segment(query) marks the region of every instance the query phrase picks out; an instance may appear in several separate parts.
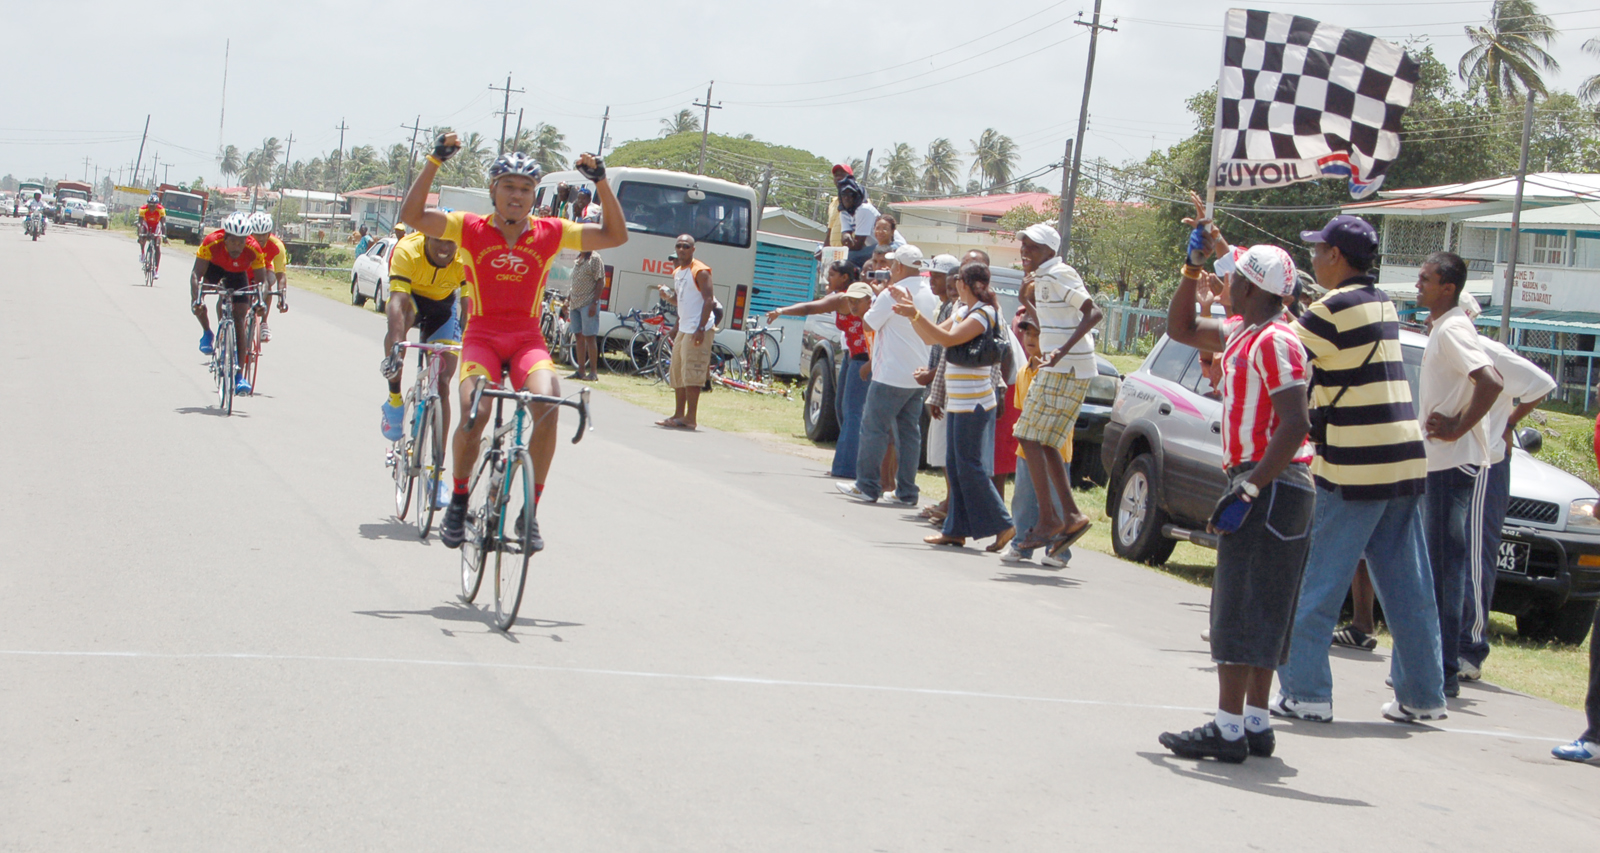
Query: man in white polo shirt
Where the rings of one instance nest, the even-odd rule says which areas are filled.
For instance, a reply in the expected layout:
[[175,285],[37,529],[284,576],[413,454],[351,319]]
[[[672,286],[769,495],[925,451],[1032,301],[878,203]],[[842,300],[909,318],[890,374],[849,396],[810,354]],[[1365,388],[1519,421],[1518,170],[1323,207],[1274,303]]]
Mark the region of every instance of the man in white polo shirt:
[[920,495],[915,479],[921,447],[920,414],[926,390],[916,379],[916,371],[927,366],[929,347],[914,331],[909,320],[894,313],[895,291],[909,293],[918,311],[927,316],[936,316],[940,304],[921,274],[923,252],[910,243],[890,254],[890,283],[875,299],[863,320],[875,335],[871,351],[871,378],[862,412],[855,482],[835,484],[842,494],[872,504],[884,494],[879,472],[893,431],[897,456],[896,489],[890,501],[903,506],[916,506]]
[[1471,527],[1483,524],[1481,514],[1474,518],[1473,506],[1481,508],[1490,460],[1491,443],[1485,418],[1503,389],[1503,382],[1474,327],[1459,304],[1466,277],[1466,264],[1454,253],[1438,252],[1426,258],[1418,277],[1418,305],[1430,310],[1431,327],[1421,366],[1417,417],[1423,427],[1428,472],[1424,514],[1425,534],[1439,616],[1445,696],[1458,696],[1459,642],[1465,599],[1465,584],[1473,565],[1483,560],[1481,551],[1472,547]]

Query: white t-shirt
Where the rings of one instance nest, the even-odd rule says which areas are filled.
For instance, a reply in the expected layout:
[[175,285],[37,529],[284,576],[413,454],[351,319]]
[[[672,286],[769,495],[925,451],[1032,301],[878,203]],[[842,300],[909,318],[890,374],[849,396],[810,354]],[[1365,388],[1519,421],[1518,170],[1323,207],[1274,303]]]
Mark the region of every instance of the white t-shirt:
[[[1467,409],[1473,394],[1474,382],[1468,378],[1471,373],[1484,367],[1493,367],[1493,361],[1481,345],[1482,340],[1471,322],[1459,307],[1454,307],[1434,320],[1422,361],[1419,384],[1418,420],[1426,434],[1427,418],[1435,412],[1450,416],[1459,415]],[[1450,442],[1435,438],[1425,438],[1428,471],[1433,472],[1468,465],[1482,466],[1490,463],[1490,443],[1487,415],[1458,440]]]
[[1491,359],[1503,382],[1503,390],[1485,416],[1490,440],[1490,463],[1498,463],[1505,458],[1507,449],[1504,437],[1504,431],[1511,412],[1520,403],[1541,398],[1552,392],[1557,385],[1552,377],[1535,364],[1495,340],[1480,336],[1478,342]]
[[[892,312],[896,301],[887,287],[876,298],[864,317],[865,324],[876,332],[871,353],[872,381],[900,388],[921,388],[913,377],[915,371],[927,366],[930,348],[916,333],[908,319]],[[940,303],[923,276],[913,276],[894,283],[907,289],[917,310],[930,319],[937,315]]]
[[679,332],[691,334],[699,331],[699,324],[705,304],[704,298],[693,277],[695,266],[691,261],[691,266],[675,269],[673,275],[679,321]]
[[841,208],[840,212],[841,232],[850,233],[866,238],[867,247],[876,246],[876,241],[872,233],[880,213],[870,202],[863,200],[853,213],[845,211]]
[[[950,362],[947,357],[945,362],[946,410],[950,412],[971,412],[979,408],[989,409],[995,407],[992,366],[966,367]],[[970,315],[980,319],[984,325],[978,336],[986,335],[997,320],[997,311],[986,303],[978,303],[970,309],[964,302],[958,301],[952,315],[956,321],[953,325],[958,326]]]
[[[1092,300],[1079,274],[1057,257],[1052,257],[1033,272],[1034,296],[1040,327],[1040,349],[1046,357],[1066,343],[1083,319],[1082,306]],[[1083,379],[1093,379],[1099,371],[1094,356],[1094,335],[1092,331],[1083,336],[1054,367],[1041,367],[1042,371],[1067,374]]]

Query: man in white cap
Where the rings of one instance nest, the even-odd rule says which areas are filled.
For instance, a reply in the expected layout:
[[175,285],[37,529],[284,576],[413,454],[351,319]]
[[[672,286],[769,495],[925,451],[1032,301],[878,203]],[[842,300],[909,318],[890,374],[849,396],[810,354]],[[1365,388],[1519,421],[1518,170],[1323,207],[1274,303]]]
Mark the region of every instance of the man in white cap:
[[1092,379],[1097,375],[1093,330],[1103,317],[1076,271],[1059,258],[1060,236],[1053,227],[1039,222],[1019,233],[1024,278],[1018,299],[1038,321],[1043,362],[1014,428],[1014,436],[1022,446],[1040,509],[1040,518],[1025,542],[1017,543],[1018,550],[1043,549],[1054,558],[1088,531],[1091,521],[1077,507],[1071,492],[1069,474],[1059,448],[1071,440],[1076,419]]
[[1315,493],[1309,466],[1314,454],[1306,438],[1310,426],[1306,391],[1310,367],[1282,302],[1296,287],[1295,264],[1281,248],[1261,244],[1235,256],[1226,284],[1237,316],[1224,320],[1197,317],[1196,285],[1202,270],[1192,261],[1183,267],[1182,279],[1169,308],[1168,335],[1174,341],[1222,355],[1223,456],[1230,487],[1218,503],[1209,526],[1219,537],[1211,610],[1210,644],[1220,683],[1219,706],[1214,720],[1190,731],[1162,733],[1158,741],[1179,756],[1242,763],[1249,755],[1270,756],[1276,746],[1267,709],[1276,667],[1287,661],[1291,626],[1308,548]]
[[919,247],[908,244],[890,254],[890,281],[864,316],[865,324],[875,332],[871,362],[871,378],[862,412],[855,482],[836,484],[841,493],[864,502],[874,503],[884,494],[879,472],[893,431],[897,457],[895,490],[890,502],[904,506],[916,506],[920,496],[915,479],[921,447],[920,414],[926,389],[916,380],[916,371],[927,364],[929,346],[916,334],[909,320],[894,313],[897,292],[909,294],[919,312],[934,317],[940,305],[920,273],[925,260]]

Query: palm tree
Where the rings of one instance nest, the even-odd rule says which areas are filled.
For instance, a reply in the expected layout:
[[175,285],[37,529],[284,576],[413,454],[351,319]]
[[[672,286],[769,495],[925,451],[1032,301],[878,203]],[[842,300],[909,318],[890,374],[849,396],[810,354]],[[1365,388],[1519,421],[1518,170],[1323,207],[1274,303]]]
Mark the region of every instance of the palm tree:
[[[1589,76],[1580,86],[1577,93],[1581,101],[1587,105],[1600,107],[1600,74]],[[1600,60],[1600,36],[1586,41],[1581,49],[1586,53]]]
[[567,169],[568,163],[565,153],[570,150],[565,143],[565,137],[556,127],[540,122],[532,129],[533,149],[531,155],[540,165],[547,172]]
[[911,145],[904,143],[896,143],[882,163],[882,185],[898,200],[903,200],[907,193],[915,191],[920,182],[918,154]]
[[661,137],[669,137],[681,133],[701,131],[701,125],[699,117],[686,108],[670,117],[659,120],[663,128],[660,134]]
[[1473,45],[1461,58],[1457,73],[1473,87],[1481,87],[1493,101],[1504,95],[1515,97],[1523,91],[1545,96],[1547,92],[1540,70],[1559,71],[1559,64],[1545,49],[1559,33],[1549,17],[1540,13],[1534,0],[1495,0],[1487,26],[1463,28]]
[[239,174],[243,185],[253,187],[263,187],[271,184],[278,154],[281,146],[276,138],[265,139],[261,148],[250,152],[246,155],[243,167]]
[[971,140],[973,161],[969,169],[969,176],[975,173],[981,176],[990,187],[1009,183],[1019,158],[1016,144],[1010,137],[1000,134],[992,128],[984,129],[978,140]]
[[230,144],[221,150],[218,168],[225,180],[239,174],[243,164],[243,159],[239,150],[236,146]]
[[923,171],[921,189],[926,193],[934,195],[954,193],[959,187],[959,155],[950,140],[946,138],[932,140],[923,159]]
[[440,178],[443,184],[467,187],[479,187],[484,185],[485,165],[492,156],[486,140],[481,133],[471,132],[461,139],[461,150],[447,162]]

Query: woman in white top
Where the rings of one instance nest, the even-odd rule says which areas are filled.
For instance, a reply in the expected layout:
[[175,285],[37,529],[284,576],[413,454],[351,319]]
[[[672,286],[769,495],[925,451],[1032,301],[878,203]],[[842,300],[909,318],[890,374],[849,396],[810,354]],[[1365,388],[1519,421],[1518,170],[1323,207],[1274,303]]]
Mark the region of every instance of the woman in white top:
[[[992,446],[997,403],[990,366],[961,366],[947,359],[945,369],[948,430],[946,468],[949,485],[948,513],[941,533],[924,538],[931,545],[963,546],[968,538],[980,539],[995,536],[1006,541],[1015,533],[1012,520],[984,462],[985,450]],[[955,277],[958,300],[950,318],[938,325],[917,311],[909,297],[897,291],[895,311],[911,320],[912,327],[925,342],[946,347],[947,352],[984,335],[995,334],[1000,321],[997,299],[990,287],[989,269],[979,263],[963,266]]]

